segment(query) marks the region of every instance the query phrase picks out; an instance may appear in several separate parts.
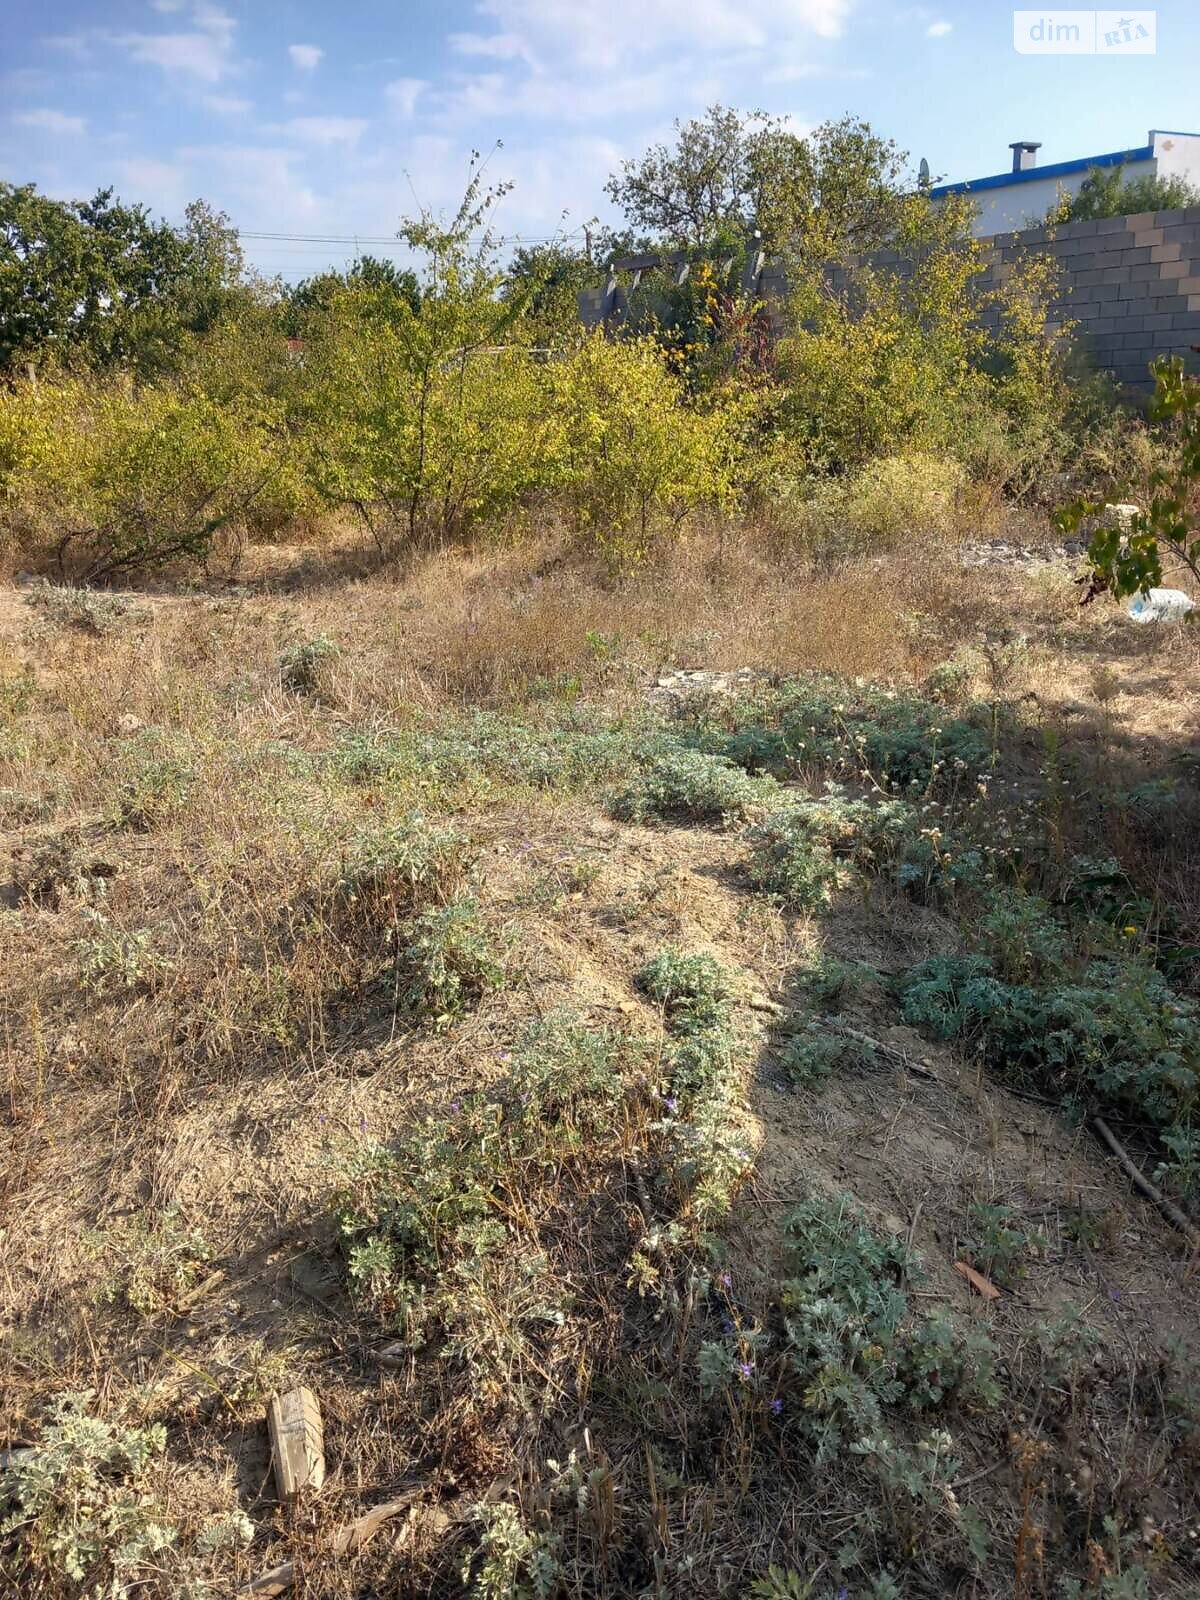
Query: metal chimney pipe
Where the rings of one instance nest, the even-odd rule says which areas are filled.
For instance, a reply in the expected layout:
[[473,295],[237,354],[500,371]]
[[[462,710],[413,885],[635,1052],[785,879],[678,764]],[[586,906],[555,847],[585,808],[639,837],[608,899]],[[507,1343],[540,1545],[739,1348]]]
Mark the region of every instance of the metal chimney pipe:
[[1012,169],[1014,173],[1032,169],[1036,164],[1036,151],[1041,148],[1040,142],[1023,140],[1011,143],[1009,148],[1013,151]]

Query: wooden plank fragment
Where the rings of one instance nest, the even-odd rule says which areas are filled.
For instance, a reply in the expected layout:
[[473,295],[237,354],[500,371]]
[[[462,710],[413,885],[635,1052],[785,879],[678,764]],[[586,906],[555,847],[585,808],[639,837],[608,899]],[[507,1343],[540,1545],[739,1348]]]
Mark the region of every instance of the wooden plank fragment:
[[325,1463],[321,1414],[316,1398],[308,1388],[301,1386],[271,1399],[267,1416],[276,1482],[280,1500],[287,1505],[293,1503],[304,1490],[319,1491],[325,1480]]
[[965,1262],[958,1261],[954,1263],[955,1270],[961,1274],[975,1291],[985,1299],[991,1301],[1000,1298],[1000,1291],[991,1281]]

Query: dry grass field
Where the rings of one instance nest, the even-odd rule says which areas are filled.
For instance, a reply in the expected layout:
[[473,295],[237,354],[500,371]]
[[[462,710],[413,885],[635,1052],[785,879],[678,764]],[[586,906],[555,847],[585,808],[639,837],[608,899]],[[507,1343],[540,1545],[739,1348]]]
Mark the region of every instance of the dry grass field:
[[[1106,601],[1081,610],[1069,563],[966,567],[950,545],[882,556],[823,574],[741,529],[694,531],[621,583],[558,544],[450,552],[381,574],[351,544],[250,552],[236,581],[89,594],[24,583],[0,592],[0,1052],[0,1440],[31,1453],[4,1593],[222,1597],[242,1591],[317,1596],[1134,1597],[1200,1594],[1200,1258],[1101,1145],[1089,1118],[1101,1111],[1146,1174],[1195,1217],[1200,1166],[1195,1140],[1165,1161],[1162,1128],[1190,1127],[1200,909],[1200,632],[1135,626]],[[302,1382],[320,1401],[328,1476],[321,1493],[278,1503],[263,1418],[269,1398]],[[987,1022],[941,1026],[917,979],[973,955],[1011,989]],[[744,697],[652,695],[667,670],[760,671]],[[1016,1006],[1061,1009],[1038,1051],[1014,1043]],[[357,1517],[401,1496],[406,1506],[361,1543],[338,1536]],[[1137,994],[1094,975],[1118,952]],[[73,1464],[36,1476],[60,1438]],[[956,1262],[1000,1292],[979,1295]]]

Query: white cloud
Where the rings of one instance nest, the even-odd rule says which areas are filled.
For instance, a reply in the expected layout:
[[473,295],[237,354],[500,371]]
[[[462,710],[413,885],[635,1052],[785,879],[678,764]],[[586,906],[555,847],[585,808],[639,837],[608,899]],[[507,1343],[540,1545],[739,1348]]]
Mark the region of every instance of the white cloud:
[[83,30],[70,33],[43,36],[39,42],[45,47],[63,52],[80,60],[88,59],[90,53],[87,35]]
[[926,33],[929,38],[939,38],[944,37],[951,33],[953,26],[951,22],[943,20],[932,23],[927,29]]
[[625,72],[614,77],[531,73],[515,78],[498,71],[460,76],[444,89],[429,92],[429,107],[451,127],[484,123],[490,133],[508,137],[518,121],[527,118],[576,124],[594,121],[612,123],[622,117],[656,115],[666,106],[683,111],[719,97],[720,86],[714,77],[697,73],[694,64],[674,62],[653,67],[643,72]]
[[184,32],[147,34],[133,33],[122,36],[117,41],[127,49],[135,62],[156,66],[168,74],[214,84],[222,80],[234,67],[232,47],[236,25],[235,20],[215,7],[201,0],[192,7],[192,29]]
[[426,80],[413,77],[403,77],[386,84],[385,97],[391,109],[403,119],[411,119],[415,112],[418,99],[428,87]]
[[463,55],[474,57],[486,57],[498,60],[529,59],[526,45],[518,35],[503,32],[487,35],[469,31],[450,34],[448,41],[452,49]]
[[69,114],[50,108],[39,108],[24,112],[15,113],[12,120],[19,125],[55,135],[82,135],[86,128],[86,121],[83,117]]
[[148,206],[153,211],[166,214],[179,214],[190,197],[184,172],[181,167],[170,162],[147,157],[130,157],[116,163],[116,174],[120,188],[128,196]]
[[151,0],[151,4],[154,10],[164,14],[174,13],[184,9],[185,0]]
[[574,0],[481,0],[476,10],[498,26],[492,35],[469,34],[474,54],[504,52],[540,59],[572,60],[592,71],[638,57],[667,52],[677,57],[683,48],[710,56],[728,50],[762,49],[806,33],[832,39],[841,34],[853,0],[654,0],[610,0],[603,6],[587,7]]
[[320,48],[313,45],[300,43],[288,45],[287,52],[293,65],[300,71],[313,72],[319,64],[324,53]]
[[293,117],[277,130],[286,136],[308,144],[323,147],[342,145],[350,146],[356,144],[368,126],[368,119],[336,116]]
[[779,85],[816,79],[853,81],[869,79],[873,75],[871,69],[864,67],[840,67],[828,64],[806,61],[792,64],[784,62],[765,69],[760,76],[764,84]]
[[235,117],[249,114],[255,108],[250,100],[237,96],[213,94],[203,96],[201,102],[204,107],[218,115]]
[[246,144],[214,144],[186,147],[176,151],[176,158],[187,175],[187,185],[192,193],[201,193],[231,214],[243,227],[285,231],[302,231],[297,227],[317,223],[321,208],[307,177],[307,166],[303,178],[297,175],[296,164],[303,157],[294,149]]
[[624,122],[667,123],[672,115],[687,115],[715,100],[756,104],[758,85],[855,74],[809,56],[814,47],[839,37],[856,0],[653,0],[608,0],[599,8],[573,0],[476,0],[476,27],[449,35],[450,48],[479,67],[438,81],[422,96],[421,109],[455,130],[475,125],[480,135],[512,137],[522,119],[596,125],[609,135]]

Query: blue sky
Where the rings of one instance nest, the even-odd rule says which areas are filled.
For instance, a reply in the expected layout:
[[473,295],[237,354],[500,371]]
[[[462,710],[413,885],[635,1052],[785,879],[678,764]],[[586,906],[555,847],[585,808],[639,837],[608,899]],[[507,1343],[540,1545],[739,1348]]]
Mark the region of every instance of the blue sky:
[[[226,210],[244,232],[392,239],[400,217],[422,206],[445,209],[460,195],[470,150],[504,146],[490,158],[489,175],[515,182],[497,218],[504,234],[543,239],[609,215],[602,181],[621,161],[714,101],[786,114],[799,129],[852,110],[951,181],[1004,170],[1013,138],[1040,138],[1045,162],[1140,145],[1150,127],[1196,131],[1200,119],[1200,5],[1182,0],[1157,8],[1157,54],[1122,58],[1017,55],[1012,46],[1012,9],[982,0],[911,5],[892,0],[449,0],[440,6],[363,0],[112,0],[105,4],[6,2],[0,68],[0,175],[62,197],[84,196],[104,184],[172,219],[197,195]],[[292,279],[354,257],[354,244],[246,238],[247,256],[260,270]]]

